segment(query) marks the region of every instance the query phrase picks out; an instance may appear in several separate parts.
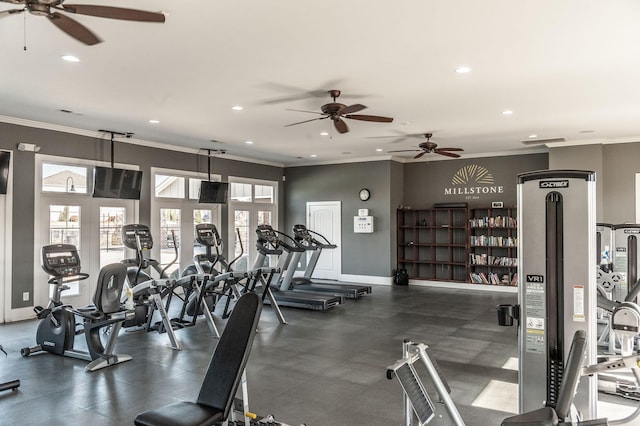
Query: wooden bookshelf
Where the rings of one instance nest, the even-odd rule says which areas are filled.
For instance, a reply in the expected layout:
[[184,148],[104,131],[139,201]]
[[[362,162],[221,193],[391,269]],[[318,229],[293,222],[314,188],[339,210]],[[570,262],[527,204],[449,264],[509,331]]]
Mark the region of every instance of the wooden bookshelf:
[[505,285],[517,285],[517,212],[515,208],[505,207],[507,208],[471,208],[469,214],[469,264],[470,268],[469,281],[475,283]]
[[517,217],[515,208],[483,208],[401,209],[397,210],[397,251],[398,267],[406,269],[410,279],[477,283],[503,285],[517,285]]
[[469,276],[468,259],[469,252],[468,225],[468,209],[464,208],[454,209],[399,209],[397,213],[398,235],[398,267],[407,269],[410,279],[416,279],[465,282]]

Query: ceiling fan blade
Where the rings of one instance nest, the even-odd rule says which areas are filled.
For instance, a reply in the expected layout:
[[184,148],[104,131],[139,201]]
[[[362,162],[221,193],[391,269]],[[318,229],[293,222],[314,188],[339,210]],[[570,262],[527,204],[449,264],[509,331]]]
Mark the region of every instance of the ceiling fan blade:
[[12,9],[8,10],[0,11],[0,17],[8,16],[14,14],[20,13],[25,11],[26,9],[22,8],[24,9]]
[[285,109],[288,111],[302,112],[306,113],[310,113],[322,115],[326,115],[325,114],[320,112],[314,111],[303,110],[295,109]]
[[72,13],[112,19],[136,21],[149,22],[165,22],[165,16],[163,13],[146,11],[117,7],[97,5],[63,4],[56,9],[64,10],[66,12]]
[[101,42],[101,41],[96,35],[83,25],[69,17],[53,11],[51,14],[47,16],[49,20],[61,30],[81,42],[88,45],[94,45]]
[[343,134],[349,132],[349,130],[347,124],[343,120],[338,117],[333,119],[335,128],[337,129],[339,133]]
[[328,116],[324,116],[326,117],[322,117],[311,119],[284,125],[284,127],[288,127],[297,125],[313,121],[320,120],[328,118]]
[[354,113],[362,110],[366,108],[368,108],[367,107],[361,104],[355,104],[353,105],[347,106],[341,109],[339,112],[341,115]]
[[443,151],[465,151],[461,148],[439,148],[436,150]]
[[378,116],[370,115],[357,115],[359,114],[354,115],[350,114],[351,115],[344,115],[345,118],[353,119],[357,120],[375,122],[392,122],[394,118]]
[[409,152],[418,152],[422,150],[412,149],[408,149],[406,150],[397,150],[387,151],[387,153],[392,153]]
[[428,152],[424,151],[420,153],[413,157],[414,159],[418,159],[425,155]]
[[440,155],[448,156],[454,158],[459,158],[460,156],[460,155],[453,153],[445,151],[443,151],[440,149],[436,149],[434,152]]

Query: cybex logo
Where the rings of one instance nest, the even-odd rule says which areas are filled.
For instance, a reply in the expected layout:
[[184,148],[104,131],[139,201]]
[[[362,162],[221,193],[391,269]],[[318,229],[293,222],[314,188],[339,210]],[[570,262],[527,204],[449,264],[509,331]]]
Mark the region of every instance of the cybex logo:
[[640,229],[625,229],[624,232],[626,234],[638,234],[640,233]]
[[526,277],[526,281],[532,283],[542,283],[544,282],[544,278],[543,275],[527,275]]
[[539,188],[568,188],[569,186],[569,181],[567,180],[559,180],[555,181],[540,181],[539,184]]

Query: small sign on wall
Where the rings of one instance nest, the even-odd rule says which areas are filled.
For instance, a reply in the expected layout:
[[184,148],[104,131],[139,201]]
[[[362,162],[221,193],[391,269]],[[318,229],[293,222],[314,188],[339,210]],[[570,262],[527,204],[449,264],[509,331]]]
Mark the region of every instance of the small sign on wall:
[[354,216],[354,233],[373,233],[373,216]]

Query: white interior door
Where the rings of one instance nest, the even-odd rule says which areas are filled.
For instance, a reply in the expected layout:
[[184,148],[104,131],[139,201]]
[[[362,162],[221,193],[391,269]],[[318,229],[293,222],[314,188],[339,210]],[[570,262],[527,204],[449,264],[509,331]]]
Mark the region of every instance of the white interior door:
[[315,269],[313,273],[314,278],[338,280],[341,273],[341,203],[338,201],[330,201],[326,202],[307,202],[307,228],[324,236],[329,242],[338,246],[336,249],[326,249],[322,251]]

